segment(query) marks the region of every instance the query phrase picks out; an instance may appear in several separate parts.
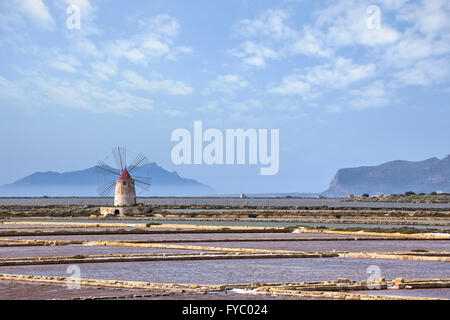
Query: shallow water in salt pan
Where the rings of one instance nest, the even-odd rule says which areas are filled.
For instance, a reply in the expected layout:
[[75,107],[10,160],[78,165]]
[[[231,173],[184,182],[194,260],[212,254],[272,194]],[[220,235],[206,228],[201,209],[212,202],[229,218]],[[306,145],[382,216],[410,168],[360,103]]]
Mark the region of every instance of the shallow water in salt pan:
[[[315,281],[324,281],[343,277],[358,281],[368,278],[367,268],[372,265],[377,265],[381,271],[381,276],[390,279],[399,277],[410,278],[450,278],[450,267],[447,263],[437,262],[393,260],[371,259],[319,258],[290,258],[286,259],[217,260],[187,261],[164,261],[80,264],[81,278],[88,278],[157,282],[207,284],[225,284],[259,282]],[[28,266],[0,267],[0,273],[67,276],[66,272],[68,265],[36,265]]]

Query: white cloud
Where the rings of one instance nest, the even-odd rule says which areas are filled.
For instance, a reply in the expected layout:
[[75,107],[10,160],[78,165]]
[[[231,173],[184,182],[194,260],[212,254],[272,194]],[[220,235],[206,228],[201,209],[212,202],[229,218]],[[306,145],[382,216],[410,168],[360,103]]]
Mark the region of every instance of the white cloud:
[[339,88],[344,88],[356,82],[372,77],[374,74],[376,69],[374,64],[369,64],[361,65],[353,63],[350,59],[339,58],[332,64],[330,63],[313,67],[308,69],[307,72],[292,75],[284,77],[281,84],[271,89],[270,91],[277,94],[288,95],[303,95],[308,92],[314,87],[318,87]]
[[5,103],[11,102],[14,105],[21,107],[44,107],[71,108],[82,109],[97,113],[102,113],[127,114],[134,111],[145,110],[149,111],[153,110],[153,101],[149,99],[143,98],[124,92],[120,92],[116,90],[110,90],[93,84],[87,81],[66,80],[33,72],[24,75],[23,80],[14,82],[0,76],[0,93],[4,99]]
[[44,29],[53,30],[55,26],[55,22],[52,17],[46,5],[40,0],[15,0],[15,1],[20,9],[27,17],[32,23],[39,27]]
[[49,62],[50,67],[51,67],[60,71],[63,71],[73,73],[77,71],[77,68],[81,66],[81,64],[79,60],[75,57],[70,55],[66,55],[56,54]]
[[429,86],[429,85],[442,83],[449,75],[450,65],[448,59],[441,58],[443,59],[431,59],[423,60],[410,67],[395,73],[394,76],[397,85],[402,86],[414,85],[415,86]]
[[189,95],[193,93],[193,88],[186,84],[180,81],[175,81],[163,79],[156,79],[148,80],[142,77],[133,71],[128,70],[121,73],[124,79],[121,83],[123,86],[134,89],[154,91],[157,92],[163,92],[172,95]]
[[83,81],[79,82],[62,82],[58,79],[47,79],[36,80],[36,83],[41,90],[48,95],[49,99],[53,104],[68,107],[79,108],[97,112],[126,113],[142,109],[151,111],[153,102],[151,100],[142,98],[114,90],[107,90],[103,88],[95,86]]
[[[381,17],[379,28],[369,28],[368,23],[371,13],[366,10],[373,4],[370,0],[349,0],[345,1],[333,1],[325,8],[315,12],[315,23],[296,28],[289,25],[289,14],[281,10],[268,10],[255,18],[242,20],[235,27],[236,33],[247,39],[237,48],[230,52],[247,65],[263,67],[271,60],[288,58],[299,54],[326,59],[334,59],[331,63],[312,66],[307,74],[286,76],[280,85],[270,91],[281,94],[305,94],[315,85],[326,85],[332,87],[345,87],[350,84],[382,72],[384,77],[393,80],[401,79],[405,85],[427,85],[445,77],[445,71],[431,67],[427,73],[421,66],[426,63],[420,61],[433,57],[446,60],[450,51],[450,2],[444,0],[412,2],[407,0],[383,0],[380,4],[376,4],[380,10]],[[368,58],[372,63],[356,65],[350,61],[353,56]],[[393,27],[389,20],[393,16],[402,23],[401,30]],[[347,58],[337,58],[336,56],[347,56]],[[349,53],[348,48],[355,51]]]
[[367,1],[361,1],[350,0],[346,1],[339,1],[322,10],[317,13],[316,27],[324,31],[327,40],[327,44],[337,48],[341,47],[358,45],[369,46],[375,46],[384,45],[396,42],[400,36],[399,32],[389,25],[382,15],[381,23],[379,29],[368,27],[367,22],[370,16],[366,11],[371,2]]
[[352,98],[351,97],[349,104],[351,108],[358,109],[364,109],[376,107],[381,107],[387,105],[389,101],[387,95],[383,81],[376,81],[362,88],[349,91]]
[[195,109],[195,111],[203,113],[215,114],[224,114],[226,111],[227,119],[235,118],[241,120],[248,116],[248,114],[252,114],[252,118],[256,117],[258,113],[261,114],[261,109],[263,108],[263,104],[260,100],[252,98],[244,99],[239,101],[226,98],[223,98],[219,100],[213,100],[209,101],[204,105]]
[[243,63],[251,66],[264,67],[268,61],[300,54],[311,56],[328,57],[332,56],[333,52],[330,48],[326,48],[323,39],[323,35],[309,27],[305,27],[300,31],[288,25],[289,14],[282,10],[268,10],[252,20],[248,19],[241,20],[234,28],[236,34],[246,39],[238,48],[230,51],[232,55],[241,59]]
[[285,11],[281,10],[268,10],[254,20],[247,19],[241,20],[235,28],[238,33],[246,37],[263,36],[278,39],[284,39],[291,38],[295,36],[296,32],[285,24],[285,22],[289,16]]
[[266,65],[268,60],[286,58],[300,54],[313,57],[326,58],[334,58],[335,51],[346,46],[362,45],[371,47],[393,43],[397,41],[401,34],[385,22],[381,26],[380,30],[367,28],[367,21],[368,17],[366,11],[369,1],[358,2],[351,0],[349,1],[335,2],[325,9],[318,11],[316,15],[316,23],[312,25],[305,25],[301,28],[288,26],[289,14],[281,10],[269,10],[252,20],[248,19],[241,20],[235,27],[235,33],[247,40],[230,52],[248,65],[261,67]]
[[398,20],[406,21],[414,25],[414,29],[416,29],[428,36],[433,36],[443,32],[448,35],[450,31],[450,3],[446,0],[435,0],[431,1],[422,1],[419,3],[411,3],[406,6],[404,6],[397,16]]
[[382,7],[388,10],[397,10],[401,8],[410,1],[408,0],[380,0]]
[[270,91],[273,93],[285,95],[303,95],[311,90],[311,86],[309,83],[305,82],[303,76],[293,75],[291,76],[287,76],[283,79],[281,84],[277,87],[271,89]]
[[207,113],[212,113],[216,114],[223,113],[224,111],[224,109],[218,105],[221,103],[218,101],[209,101],[208,103],[200,107],[196,108],[197,113],[198,112]]
[[108,79],[113,76],[116,75],[117,71],[117,64],[116,62],[112,60],[108,60],[107,62],[96,62],[91,64],[93,71],[97,78],[103,79],[104,80]]
[[[104,50],[108,56],[115,59],[126,58],[131,62],[136,64],[143,63],[147,62],[150,56],[154,57],[161,56],[168,53],[169,51],[168,47],[164,44],[156,40],[147,39],[145,42],[136,41],[120,40],[116,40],[111,42],[107,44]],[[144,51],[148,48],[148,52]]]
[[171,38],[177,37],[180,31],[180,26],[178,21],[168,15],[158,15],[148,21],[148,26],[149,30],[153,30],[157,34]]
[[[49,107],[58,108],[73,108],[87,110],[92,112],[101,113],[128,114],[135,111],[144,110],[148,111],[153,110],[153,100],[144,98],[117,90],[113,90],[100,86],[93,82],[88,80],[80,80],[67,78],[63,79],[38,72],[24,73],[21,80],[13,82],[9,81],[9,87],[13,86],[22,95],[22,99],[29,102],[25,106],[40,107],[45,108]],[[15,104],[21,107],[25,105],[22,103]],[[2,82],[0,78],[0,89],[1,91]],[[34,102],[30,105],[30,101]]]
[[[388,104],[387,88],[391,90],[411,86],[427,86],[444,83],[448,78],[450,46],[450,2],[441,0],[429,1],[384,0],[374,3],[370,0],[326,1],[327,7],[310,15],[312,22],[302,25],[301,19],[295,20],[294,13],[282,10],[267,10],[259,15],[238,21],[234,27],[234,43],[228,53],[246,66],[257,67],[268,67],[276,61],[277,69],[253,70],[246,74],[231,70],[250,70],[233,66],[223,73],[217,72],[208,57],[201,57],[198,70],[210,69],[209,86],[202,93],[216,92],[231,94],[238,92],[246,95],[240,103],[212,102],[198,109],[205,111],[252,110],[258,108],[257,100],[251,101],[249,94],[254,92],[261,101],[268,92],[279,96],[268,95],[273,99],[299,100],[297,95],[307,99],[316,98],[332,88],[338,104],[323,103],[328,112],[340,112],[346,106],[359,109]],[[99,98],[114,88],[132,93],[129,99],[151,107],[152,102],[139,97],[154,93],[183,96],[193,94],[194,90],[189,83],[169,79],[148,71],[152,63],[177,59],[184,55],[192,54],[193,48],[178,41],[183,29],[177,19],[168,15],[162,15],[138,19],[124,17],[133,22],[122,29],[116,27],[101,32],[94,23],[98,11],[97,2],[86,0],[56,0],[52,2],[24,0],[1,3],[0,8],[15,8],[11,14],[0,13],[0,17],[10,17],[6,22],[0,19],[1,38],[19,36],[28,41],[35,51],[23,50],[30,56],[35,56],[53,69],[68,73],[59,79],[49,76],[55,70],[45,70],[41,77],[55,83],[58,90],[53,91],[41,84],[39,88],[62,101],[65,92],[89,110],[94,96]],[[53,52],[50,44],[48,49],[32,37],[28,21],[48,30],[55,23],[50,13],[62,11],[57,23],[64,22],[64,13],[69,3],[80,6],[82,15],[82,28],[79,32],[69,31],[63,26],[57,30],[59,39],[64,47],[50,61],[48,52]],[[367,29],[367,8],[368,4],[378,4],[382,11],[381,30]],[[277,81],[264,86],[267,92],[256,92],[256,88],[247,91],[253,75],[266,79],[276,77]],[[132,110],[123,100],[117,97],[112,108],[100,103],[99,109],[106,110]],[[13,92],[25,91],[33,86],[25,87],[16,82],[9,82],[3,77],[3,90],[9,86]],[[92,94],[84,100],[69,89],[70,85],[80,89],[92,87]],[[180,115],[178,108],[168,108],[164,114]],[[163,70],[165,66],[155,66],[155,70]],[[223,66],[230,67],[229,61],[224,61]],[[375,78],[383,81],[368,83]],[[191,56],[192,60],[203,52]],[[1,40],[4,48],[8,42]],[[105,99],[112,105],[111,97]],[[60,34],[68,39],[60,39]]]
[[324,36],[322,33],[308,26],[305,26],[302,31],[301,35],[293,42],[291,50],[293,54],[302,54],[310,56],[329,57],[333,56],[334,52],[332,48],[326,46]]
[[345,87],[353,83],[370,77],[374,75],[376,69],[374,63],[364,64],[354,64],[351,59],[341,58],[337,58],[333,64],[327,64],[314,67],[305,75],[305,80],[314,85],[326,85],[332,87]]
[[[404,83],[426,84],[430,75],[424,76],[424,81],[416,78],[423,73],[418,62],[433,57],[441,57],[450,53],[450,3],[445,0],[411,2],[406,0],[384,0],[380,6],[381,12],[381,30],[366,28],[367,16],[365,9],[372,2],[348,0],[335,3],[317,13],[315,32],[323,31],[326,35],[326,43],[337,49],[344,47],[373,47],[382,46],[383,50],[373,51],[377,55],[371,59],[379,58],[380,71],[387,71],[385,75],[389,77],[392,73],[392,69],[397,69],[396,78],[403,78]],[[394,16],[403,23],[403,31],[395,30],[389,23],[388,14],[392,10]],[[436,71],[436,76],[431,78],[439,78],[441,73]],[[410,75],[412,80],[406,79],[406,75]]]
[[180,31],[180,26],[177,20],[167,15],[160,15],[146,21],[139,21],[143,30],[126,39],[116,39],[107,43],[104,47],[104,51],[107,56],[116,59],[124,58],[135,64],[146,64],[159,58],[164,58],[170,60],[176,60],[177,55],[182,54],[191,54],[192,48],[188,46],[175,46],[174,41]]
[[167,55],[170,51],[169,46],[158,39],[158,37],[153,35],[146,35],[146,37],[142,39],[143,41],[141,45],[142,45],[142,49],[147,52],[147,54],[158,57],[160,56]]
[[403,67],[411,64],[421,59],[450,53],[450,43],[444,40],[437,40],[429,39],[419,35],[413,34],[404,37],[402,40],[388,48],[383,58],[385,62],[396,67]]
[[[384,0],[380,6],[382,10],[380,30],[367,28],[367,8],[371,1],[333,1],[330,6],[316,13],[315,24],[303,26],[301,37],[293,35],[296,53],[319,57],[332,58],[330,62],[304,68],[303,72],[296,72],[282,78],[281,83],[270,88],[270,92],[282,95],[299,95],[305,98],[318,97],[324,89],[352,89],[339,92],[334,91],[338,100],[345,100],[349,107],[355,109],[364,109],[389,105],[391,93],[387,92],[385,82],[392,91],[401,87],[416,86],[425,86],[441,84],[448,80],[450,67],[449,57],[450,49],[450,3],[446,1],[424,1],[412,3],[406,0]],[[403,23],[402,30],[397,30],[389,24],[388,12],[395,9],[394,16]],[[326,107],[329,112],[342,112],[342,107],[335,105]],[[373,78],[380,79],[362,87],[358,87],[361,82]],[[369,61],[365,63],[356,63],[350,57],[358,57],[359,61]],[[286,49],[279,56],[288,57]]]
[[[130,62],[144,66],[161,58],[173,61],[180,55],[193,53],[193,48],[175,42],[181,30],[177,20],[167,15],[156,16],[134,26],[139,30],[128,36],[111,34],[107,36],[98,30],[94,22],[97,9],[90,0],[55,0],[52,4],[64,15],[69,3],[81,7],[81,30],[68,30],[65,25],[57,31],[67,39],[62,48],[54,45],[44,46],[32,42],[24,53],[36,60],[40,59],[47,68],[20,69],[21,79],[13,82],[3,79],[0,84],[3,90],[26,93],[22,95],[35,105],[77,108],[98,112],[127,113],[138,110],[153,110],[153,101],[147,98],[150,92],[182,96],[191,94],[195,91],[190,85],[181,81],[169,80],[157,75],[149,79],[143,78],[133,71],[121,72],[122,63]],[[15,21],[5,26],[0,21],[0,29],[9,31],[8,39],[13,34],[28,34],[26,17],[24,9],[31,10],[34,6],[28,6],[31,2],[15,0],[14,6],[10,3],[0,3],[0,8],[11,8],[13,13],[6,15]],[[41,12],[35,13],[43,23],[45,16]],[[40,1],[33,4],[39,9],[48,9],[39,5]],[[119,74],[123,76],[120,82],[114,77]],[[64,77],[54,71],[67,72]],[[23,10],[17,4],[23,4]],[[47,16],[49,22],[52,16]]]
[[103,56],[103,54],[98,49],[96,44],[90,40],[86,38],[78,38],[80,39],[75,39],[72,43],[73,48],[75,51],[83,56],[92,57],[98,58]]
[[231,74],[227,74],[225,75],[220,75],[214,80],[210,82],[209,88],[203,92],[207,94],[213,91],[228,93],[232,93],[237,90],[244,88],[248,86],[248,82],[242,79],[239,75]]
[[279,57],[279,55],[276,51],[269,47],[261,44],[257,44],[252,41],[247,41],[241,45],[241,48],[232,50],[231,53],[235,56],[241,58],[245,64],[252,66],[260,67],[264,67],[266,64],[266,59],[275,59]]
[[262,104],[259,100],[255,99],[247,99],[247,100],[236,102],[232,104],[232,108],[240,112],[249,111],[255,111],[253,110],[258,109],[262,108],[263,105]]

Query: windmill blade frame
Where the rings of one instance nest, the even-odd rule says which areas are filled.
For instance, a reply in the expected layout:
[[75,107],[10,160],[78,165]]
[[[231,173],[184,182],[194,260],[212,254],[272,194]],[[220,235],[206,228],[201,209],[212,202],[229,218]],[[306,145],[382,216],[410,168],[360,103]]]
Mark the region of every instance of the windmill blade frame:
[[114,180],[112,180],[112,181],[97,188],[97,193],[102,197],[109,196],[107,195],[112,195],[112,192],[116,185],[116,181]]
[[133,178],[134,181],[136,186],[140,188],[140,189],[145,191],[149,191],[151,186],[151,180],[153,179],[146,177],[137,177]]
[[116,163],[116,165],[122,172],[126,166],[126,147],[117,147],[112,150],[113,155]]
[[144,166],[148,164],[149,162],[148,158],[142,153],[139,153],[136,157],[130,164],[130,166],[126,169],[131,173],[132,173],[139,168]]
[[102,175],[119,176],[121,174],[118,169],[113,168],[104,162],[102,161],[98,161],[98,162],[95,168],[96,168],[96,172]]

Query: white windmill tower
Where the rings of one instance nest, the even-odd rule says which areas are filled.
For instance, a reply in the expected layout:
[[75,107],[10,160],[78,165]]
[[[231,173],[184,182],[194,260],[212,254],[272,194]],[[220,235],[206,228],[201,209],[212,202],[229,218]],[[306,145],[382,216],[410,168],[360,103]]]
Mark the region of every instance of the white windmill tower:
[[136,205],[136,196],[134,180],[131,177],[126,167],[125,167],[121,174],[116,182],[115,194],[114,201],[114,206],[131,206]]

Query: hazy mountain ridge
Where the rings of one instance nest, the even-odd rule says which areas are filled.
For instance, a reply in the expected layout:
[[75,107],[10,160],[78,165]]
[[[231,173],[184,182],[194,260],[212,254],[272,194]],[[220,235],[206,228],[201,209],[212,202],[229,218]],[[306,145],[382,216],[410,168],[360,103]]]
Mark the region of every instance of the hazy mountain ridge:
[[330,196],[341,196],[349,194],[393,194],[411,191],[418,193],[428,193],[436,191],[450,192],[450,155],[448,155],[441,160],[437,158],[432,158],[422,161],[409,161],[397,160],[389,162],[376,166],[365,166],[354,168],[350,168],[340,169],[330,183],[330,187],[322,194]]
[[[364,166],[353,168],[346,168],[338,170],[332,181],[331,180],[329,189],[320,194],[327,196],[345,196],[349,194],[360,195],[364,193],[373,194],[400,194],[410,191],[418,193],[428,193],[436,191],[450,192],[450,154],[441,160],[437,158],[432,158],[422,161],[410,161],[398,160],[387,162],[377,166]],[[113,179],[109,177],[103,177],[96,173],[95,166],[82,170],[60,173],[51,171],[45,172],[37,172],[18,180],[11,184],[0,186],[0,196],[7,197],[44,196],[97,196],[96,188]],[[152,177],[152,186],[149,192],[141,192],[137,189],[138,196],[206,196],[215,195],[214,189],[195,180],[180,177],[177,172],[169,172],[153,162],[135,171],[134,175]],[[283,197],[287,196],[300,197],[315,197],[317,193],[295,193],[246,194],[250,197]]]
[[[87,168],[88,169],[60,173],[52,171],[44,172],[37,172],[18,180],[11,184],[7,184],[0,187],[0,196],[98,196],[96,189],[103,184],[113,180],[114,177],[102,176],[97,173],[95,167]],[[145,166],[139,168],[134,172],[133,176],[143,176],[150,177],[152,185],[149,192],[142,192],[137,188],[138,196],[161,195],[207,195],[214,194],[214,190],[210,187],[199,182],[193,179],[188,179],[180,177],[177,172],[170,172],[157,165],[156,163],[150,163]]]

